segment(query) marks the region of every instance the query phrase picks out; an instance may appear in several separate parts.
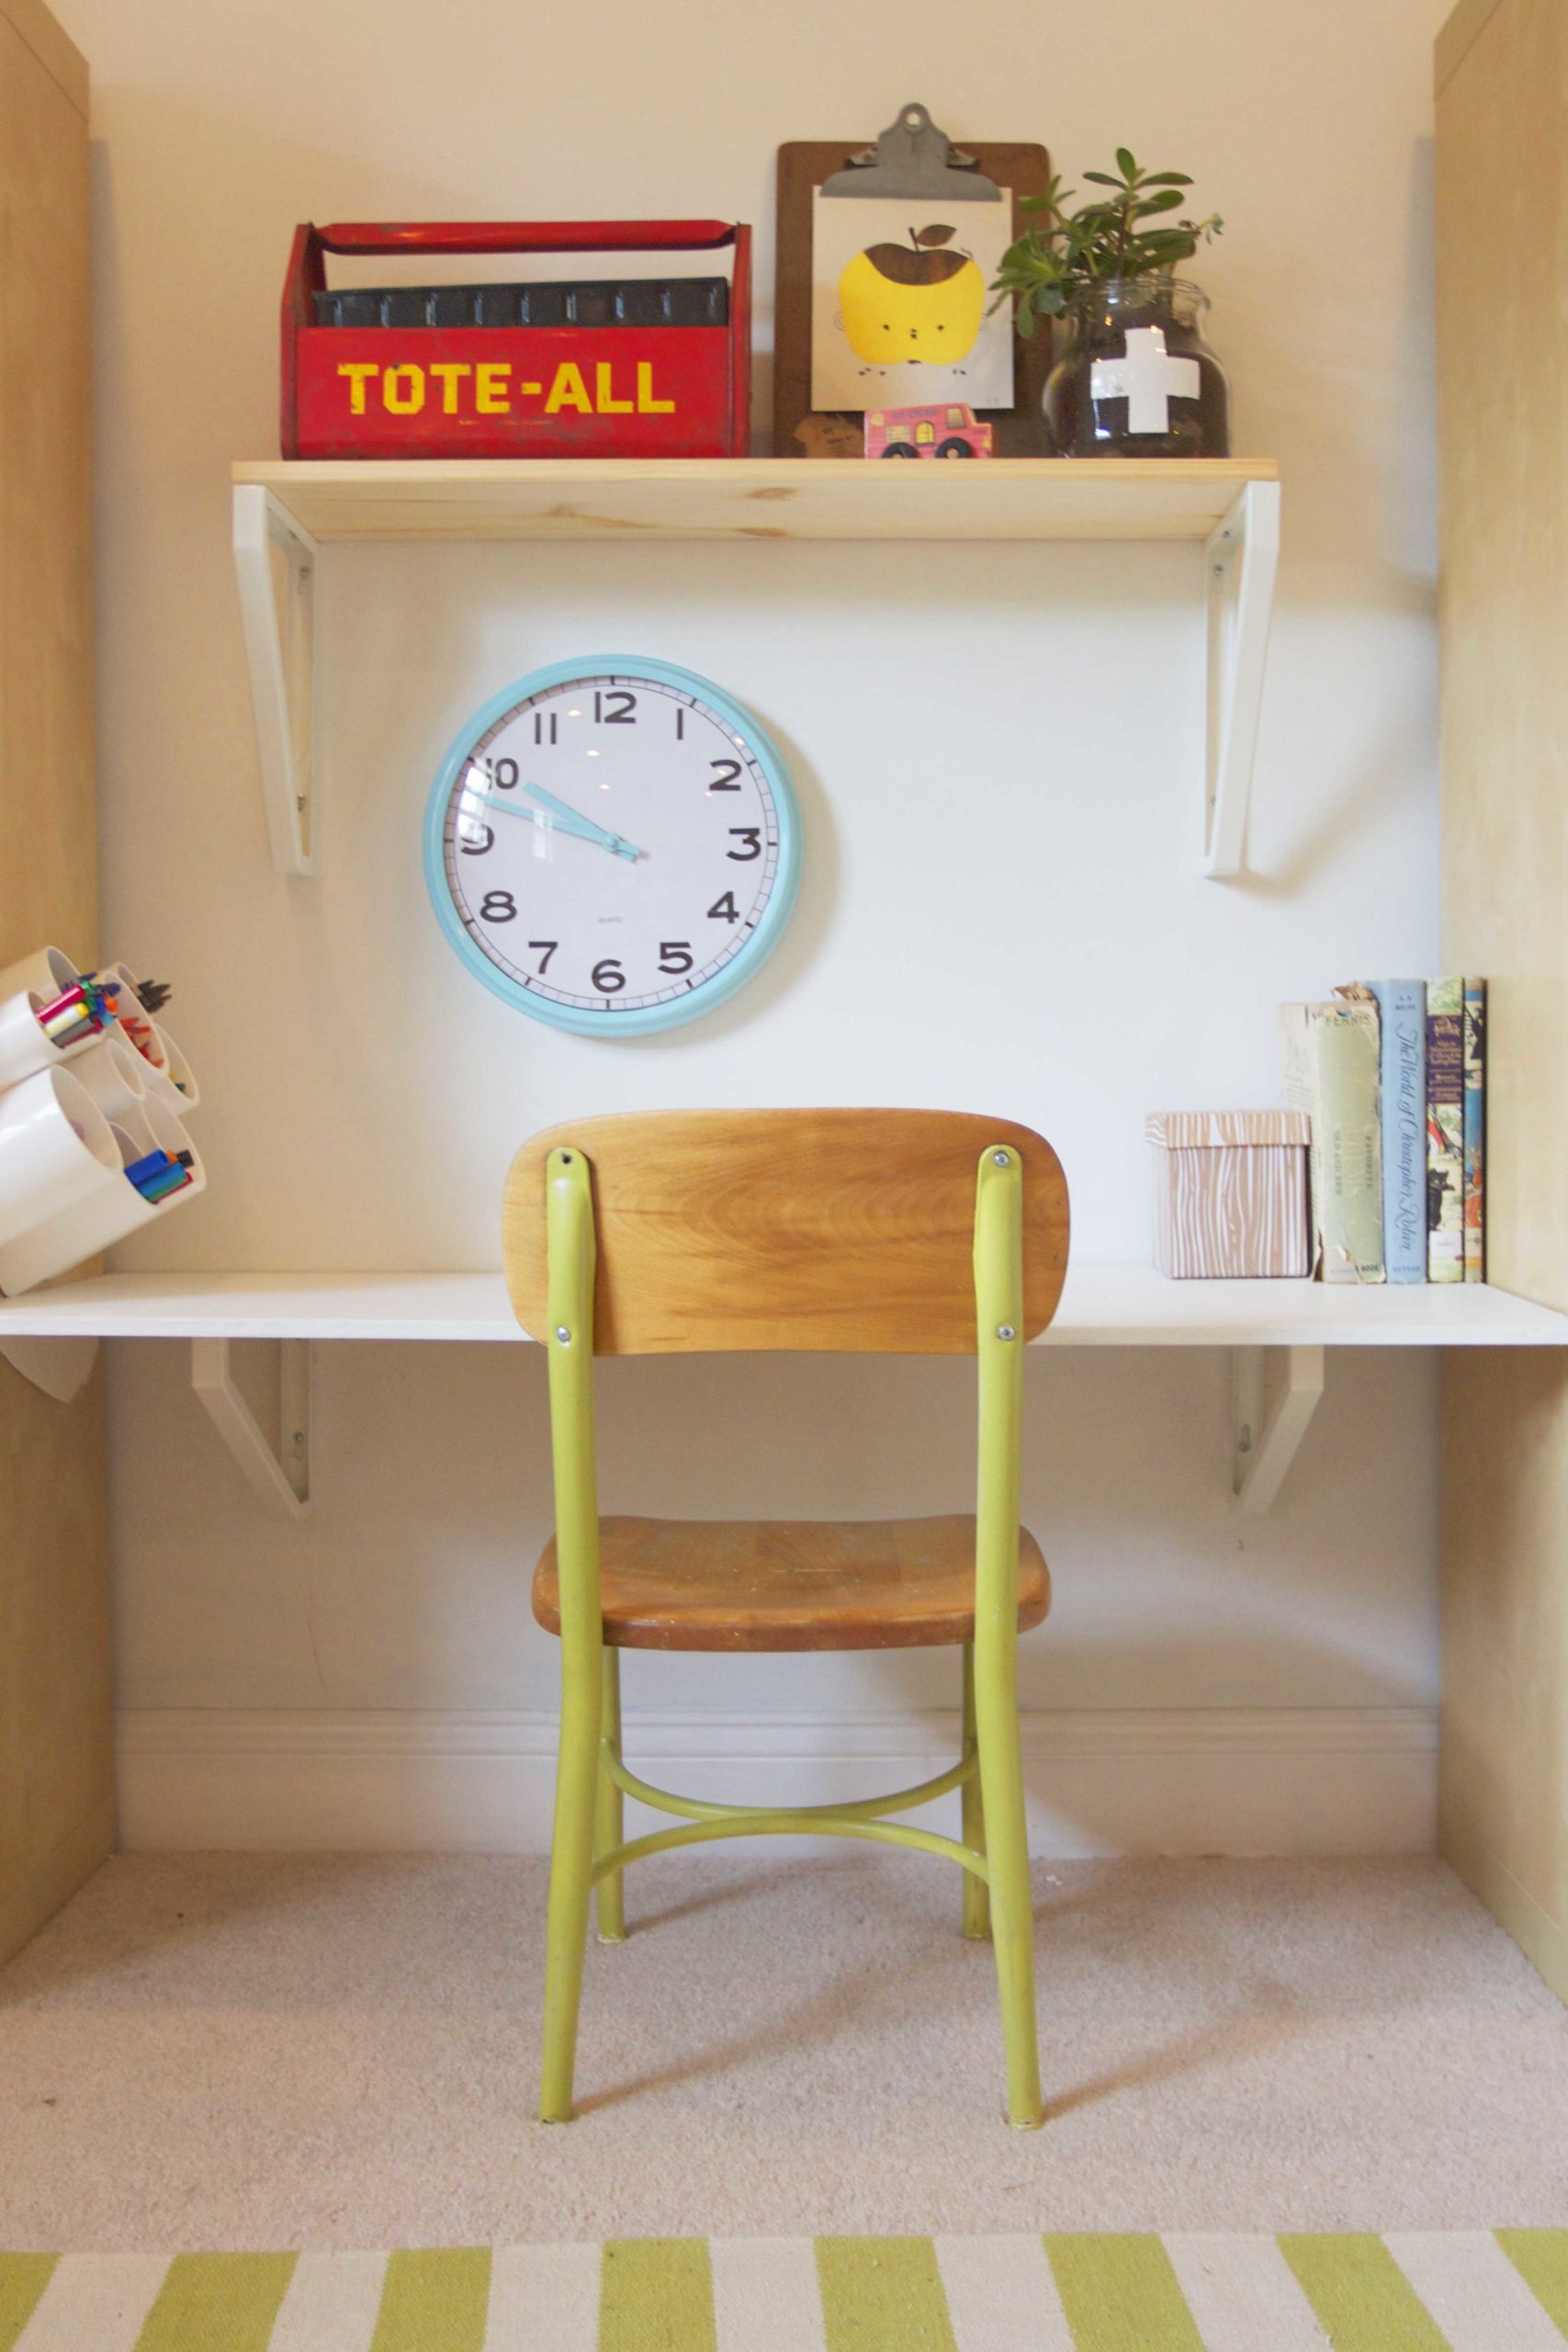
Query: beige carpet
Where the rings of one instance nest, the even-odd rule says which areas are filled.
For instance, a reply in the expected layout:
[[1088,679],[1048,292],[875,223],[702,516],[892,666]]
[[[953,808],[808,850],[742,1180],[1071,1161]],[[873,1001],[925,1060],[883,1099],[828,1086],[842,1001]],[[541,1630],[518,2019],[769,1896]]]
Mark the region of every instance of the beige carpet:
[[126,1858],[112,1863],[0,1979],[0,2245],[19,2249],[442,2245],[687,2233],[725,2236],[898,2232],[1400,2230],[1562,2224],[1568,2215],[1568,2015],[1446,1869],[1433,1861],[1137,1863],[1043,1868],[1038,1876],[1043,2043],[1055,2114],[1035,2136],[1004,2127],[989,1951],[956,1936],[958,1887],[917,1856],[793,1860],[781,1849],[660,1859],[632,1876],[632,1941],[591,1952],[580,2076],[586,2113],[565,2130],[533,2122],[544,1866],[483,1859]]

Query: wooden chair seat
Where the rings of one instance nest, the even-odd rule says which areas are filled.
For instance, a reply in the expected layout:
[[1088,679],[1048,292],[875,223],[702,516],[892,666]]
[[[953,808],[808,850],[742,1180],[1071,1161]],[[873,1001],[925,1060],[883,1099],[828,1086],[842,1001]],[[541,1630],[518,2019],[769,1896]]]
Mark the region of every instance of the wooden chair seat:
[[[601,1600],[604,1640],[615,1646],[687,1651],[831,1651],[970,1643],[975,1632],[975,1518],[957,1515],[887,1521],[708,1521],[617,1517],[601,1519]],[[1021,1528],[1017,1613],[1021,1631],[1043,1622],[1051,1603],[1049,1570],[1034,1537]],[[532,1586],[534,1616],[551,1634],[560,1630],[557,1550],[553,1537],[539,1558]]]

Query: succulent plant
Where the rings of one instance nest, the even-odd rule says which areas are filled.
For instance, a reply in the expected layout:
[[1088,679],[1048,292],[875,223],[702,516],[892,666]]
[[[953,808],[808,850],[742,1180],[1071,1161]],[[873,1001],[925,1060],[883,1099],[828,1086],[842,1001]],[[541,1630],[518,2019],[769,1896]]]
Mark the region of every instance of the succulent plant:
[[1004,254],[991,289],[999,300],[1015,296],[1017,331],[1025,340],[1033,334],[1038,319],[1060,316],[1091,288],[1109,280],[1168,273],[1224,228],[1220,215],[1169,220],[1164,217],[1181,209],[1190,177],[1177,171],[1144,172],[1125,147],[1116,150],[1116,173],[1086,171],[1084,179],[1111,192],[1069,212],[1072,195],[1055,175],[1043,195],[1021,199],[1020,210],[1037,217]]

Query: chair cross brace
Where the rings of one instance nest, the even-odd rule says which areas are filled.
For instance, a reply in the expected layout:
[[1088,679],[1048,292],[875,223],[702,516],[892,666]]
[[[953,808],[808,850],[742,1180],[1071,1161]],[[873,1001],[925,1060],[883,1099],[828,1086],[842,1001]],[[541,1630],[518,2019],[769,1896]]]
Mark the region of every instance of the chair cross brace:
[[[852,1819],[874,1819],[882,1815],[911,1810],[944,1795],[971,1779],[977,1770],[977,1751],[971,1747],[958,1761],[943,1772],[908,1789],[870,1798],[787,1809],[792,1815],[799,1814]],[[771,1808],[734,1805],[678,1796],[652,1786],[631,1772],[609,1740],[604,1740],[601,1750],[605,1770],[620,1790],[649,1807],[695,1820],[728,1820],[771,1814]]]
[[617,1845],[596,1856],[592,1872],[594,1885],[627,1862],[685,1844],[746,1835],[829,1835],[859,1837],[930,1852],[955,1860],[985,1881],[989,1876],[985,1856],[960,1842],[934,1833],[879,1820],[879,1815],[913,1810],[970,1781],[978,1771],[977,1749],[971,1744],[957,1762],[943,1772],[908,1789],[846,1803],[780,1809],[731,1805],[682,1797],[656,1788],[629,1770],[611,1739],[601,1742],[602,1769],[619,1790],[652,1808],[685,1817],[691,1826],[657,1832]]
[[952,1838],[903,1825],[881,1821],[849,1818],[829,1807],[772,1812],[747,1807],[729,1818],[690,1822],[634,1839],[595,1858],[592,1869],[592,1884],[631,1861],[681,1846],[756,1834],[838,1836],[892,1844],[937,1855],[956,1861],[981,1880],[989,1881],[987,1860]]

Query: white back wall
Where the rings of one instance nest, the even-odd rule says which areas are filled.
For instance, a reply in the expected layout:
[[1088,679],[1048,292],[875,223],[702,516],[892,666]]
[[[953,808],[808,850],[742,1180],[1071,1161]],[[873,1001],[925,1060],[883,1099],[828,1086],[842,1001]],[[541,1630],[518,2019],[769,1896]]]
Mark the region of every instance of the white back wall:
[[[203,0],[59,0],[96,73],[98,260],[98,491],[106,944],[177,986],[169,1023],[201,1071],[210,1190],[127,1263],[465,1267],[496,1263],[498,1195],[510,1151],[534,1126],[583,1111],[740,1102],[911,1102],[996,1110],[1049,1132],[1069,1171],[1078,1252],[1146,1255],[1145,1110],[1277,1102],[1274,1005],[1357,974],[1428,969],[1436,948],[1431,396],[1427,325],[1427,51],[1443,0],[1298,9],[1281,0],[1139,0],[1052,19],[1004,0],[963,35],[931,0],[802,1],[786,20],[610,0],[589,17],[468,0],[278,0],[264,12]],[[1234,386],[1235,447],[1281,458],[1286,530],[1247,879],[1227,887],[1197,878],[1202,711],[1201,577],[1192,548],[679,546],[329,548],[321,569],[320,878],[284,879],[268,865],[228,544],[228,464],[276,451],[276,307],[298,220],[706,214],[752,219],[761,236],[758,345],[768,345],[773,149],[784,138],[871,134],[915,96],[958,138],[1041,138],[1072,180],[1123,140],[1153,164],[1185,167],[1230,226],[1197,265]],[[116,1362],[114,1480],[123,1704],[145,1709],[547,1711],[557,1661],[526,1613],[525,1570],[547,1524],[543,1365],[525,1351],[320,1350],[313,1517],[299,1529],[265,1521],[209,1437],[175,1351],[137,1346]],[[1326,1401],[1272,1519],[1242,1526],[1226,1512],[1225,1361],[1216,1353],[1072,1354],[1033,1367],[1028,1510],[1057,1572],[1057,1613],[1025,1649],[1030,1702],[1084,1711],[1422,1707],[1435,1683],[1431,1367],[1410,1355],[1335,1356]],[[779,741],[801,794],[808,846],[799,912],[773,966],[720,1015],[660,1040],[614,1047],[555,1035],[505,1011],[459,970],[425,907],[418,831],[434,768],[464,714],[512,675],[564,655],[608,650],[686,662],[738,693]],[[806,1514],[951,1508],[967,1490],[970,1395],[962,1365],[778,1360],[615,1365],[604,1379],[605,1487],[611,1508]],[[945,1659],[638,1661],[633,1709],[882,1719],[950,1702]]]

